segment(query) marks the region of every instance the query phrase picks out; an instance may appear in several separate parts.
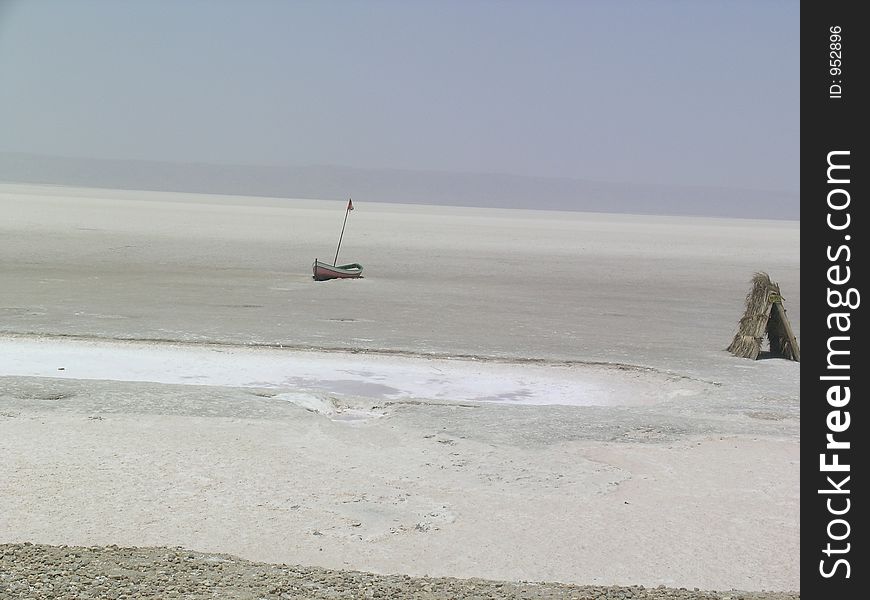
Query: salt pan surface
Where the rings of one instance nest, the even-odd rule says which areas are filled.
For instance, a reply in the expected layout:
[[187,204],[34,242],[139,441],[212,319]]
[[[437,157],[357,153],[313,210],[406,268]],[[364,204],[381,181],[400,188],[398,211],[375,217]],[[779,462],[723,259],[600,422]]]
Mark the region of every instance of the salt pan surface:
[[73,340],[44,338],[0,337],[0,376],[28,376],[235,387],[288,388],[333,394],[382,400],[436,400],[456,402],[499,402],[519,404],[593,406],[646,404],[695,395],[710,387],[710,383],[644,370],[645,377],[638,378],[639,371],[616,366],[522,364],[487,361],[455,360],[329,352],[308,352],[267,348]]

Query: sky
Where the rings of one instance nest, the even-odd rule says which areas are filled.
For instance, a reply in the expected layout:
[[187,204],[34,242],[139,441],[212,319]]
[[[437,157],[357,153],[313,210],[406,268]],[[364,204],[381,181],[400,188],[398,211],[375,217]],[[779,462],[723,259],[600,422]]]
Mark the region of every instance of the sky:
[[0,0],[0,151],[60,156],[255,165],[324,165],[576,178],[598,181],[793,191],[799,190],[799,4],[795,1],[692,1],[371,0],[363,1],[175,0]]

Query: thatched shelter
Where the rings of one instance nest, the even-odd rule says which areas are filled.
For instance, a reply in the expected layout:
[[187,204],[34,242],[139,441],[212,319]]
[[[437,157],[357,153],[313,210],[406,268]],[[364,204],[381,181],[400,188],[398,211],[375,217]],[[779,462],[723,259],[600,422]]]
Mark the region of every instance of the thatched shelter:
[[752,287],[746,297],[746,307],[744,315],[740,320],[738,330],[727,350],[739,357],[757,359],[761,353],[764,335],[768,337],[770,344],[770,355],[800,362],[800,353],[799,346],[788,319],[778,284],[771,281],[767,273],[756,273],[752,280]]

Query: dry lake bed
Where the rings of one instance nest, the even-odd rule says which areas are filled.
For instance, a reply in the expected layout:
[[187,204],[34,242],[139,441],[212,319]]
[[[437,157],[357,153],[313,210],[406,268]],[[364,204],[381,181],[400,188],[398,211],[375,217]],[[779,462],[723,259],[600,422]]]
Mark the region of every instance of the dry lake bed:
[[799,363],[737,359],[724,351],[736,329],[751,276],[761,269],[779,282],[793,327],[800,338],[799,223],[379,204],[355,197],[338,260],[366,266],[361,280],[313,282],[310,267],[315,257],[332,261],[346,202],[178,194],[0,184],[0,542],[81,546],[178,547],[255,561],[386,574],[720,590],[799,590]]

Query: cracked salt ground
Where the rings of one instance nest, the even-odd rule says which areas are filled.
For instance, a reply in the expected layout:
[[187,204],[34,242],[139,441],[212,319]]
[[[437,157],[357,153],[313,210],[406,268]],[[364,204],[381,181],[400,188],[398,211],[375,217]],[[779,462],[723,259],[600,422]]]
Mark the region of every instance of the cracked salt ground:
[[354,406],[347,401],[343,401],[333,396],[308,392],[298,392],[276,393],[272,398],[289,402],[310,412],[326,416],[332,421],[349,424],[358,424],[376,418],[385,416],[385,411]]

